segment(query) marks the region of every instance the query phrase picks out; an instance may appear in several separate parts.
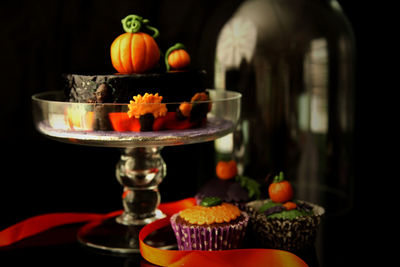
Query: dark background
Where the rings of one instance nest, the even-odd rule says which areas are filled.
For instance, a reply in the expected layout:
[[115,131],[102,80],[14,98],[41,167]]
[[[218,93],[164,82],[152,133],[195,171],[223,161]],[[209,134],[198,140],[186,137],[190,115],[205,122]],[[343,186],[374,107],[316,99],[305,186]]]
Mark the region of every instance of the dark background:
[[[31,97],[35,93],[58,89],[61,73],[114,73],[109,54],[109,46],[116,37],[123,32],[120,20],[128,14],[135,13],[149,19],[159,30],[161,34],[157,41],[162,52],[177,42],[183,42],[191,53],[193,65],[207,70],[210,78],[209,85],[212,86],[213,58],[217,35],[220,29],[241,1],[47,1],[8,3],[6,16],[9,20],[2,22],[5,40],[2,44],[3,48],[3,61],[7,63],[3,85],[8,100],[1,107],[1,138],[7,142],[7,157],[2,163],[10,172],[1,189],[3,202],[15,198],[13,205],[0,205],[1,209],[10,209],[1,222],[3,226],[36,214],[57,211],[82,211],[105,212],[121,208],[120,197],[122,188],[115,179],[115,165],[119,159],[119,149],[76,146],[55,142],[44,137],[35,130],[32,120]],[[180,186],[171,194],[166,193],[162,195],[164,201],[178,199],[194,195],[199,175],[210,170],[214,167],[206,162],[212,162],[212,143],[196,145],[164,148],[163,155],[168,167],[168,177],[160,186],[166,188]]]
[[[114,71],[109,58],[109,45],[122,31],[120,19],[131,13],[139,14],[148,19],[160,30],[159,45],[163,51],[176,42],[183,42],[191,53],[193,64],[206,70],[210,75],[209,86],[213,84],[212,79],[216,39],[221,28],[242,1],[238,0],[214,1],[181,0],[167,1],[125,1],[121,0],[107,1],[39,1],[6,1],[2,4],[0,17],[1,41],[0,45],[1,71],[0,137],[2,141],[0,191],[0,229],[35,215],[54,212],[96,212],[105,213],[121,208],[121,187],[115,179],[115,167],[120,155],[118,149],[78,146],[52,141],[39,134],[34,128],[31,111],[31,97],[34,93],[57,89],[60,74],[79,72],[109,73]],[[362,6],[354,1],[339,1],[354,30],[357,48],[355,132],[356,169],[354,214],[363,207],[376,174],[376,156],[373,152],[377,147],[373,139],[376,129],[369,127],[380,120],[371,108],[371,100],[375,97],[373,80],[377,74],[371,75],[371,65],[376,55],[370,53],[373,46],[371,34],[381,32],[376,28],[371,28],[371,18],[367,12],[375,7]],[[192,196],[206,173],[213,173],[212,143],[186,146],[164,148],[163,155],[168,167],[168,175],[161,185],[162,201],[169,201]],[[339,246],[344,245],[344,249],[357,244],[359,235],[366,227],[358,225],[353,221],[349,223],[351,235],[338,246],[338,253],[353,254],[342,250]],[[16,255],[23,255],[28,251],[22,250]],[[185,155],[185,165],[181,156]],[[357,220],[355,215],[350,219]],[[374,109],[380,109],[375,104]]]

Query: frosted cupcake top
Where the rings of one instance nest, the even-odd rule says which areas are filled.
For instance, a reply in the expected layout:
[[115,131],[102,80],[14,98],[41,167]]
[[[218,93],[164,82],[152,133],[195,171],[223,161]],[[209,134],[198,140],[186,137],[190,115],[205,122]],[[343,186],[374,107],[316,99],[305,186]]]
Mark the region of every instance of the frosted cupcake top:
[[179,216],[187,222],[191,224],[202,225],[206,224],[223,223],[228,223],[234,220],[239,217],[241,213],[238,207],[234,205],[227,203],[216,203],[216,205],[208,205],[206,200],[205,205],[200,205],[189,208],[184,210],[180,212]]
[[289,219],[293,219],[304,216],[313,215],[313,207],[304,202],[293,199],[293,189],[291,183],[284,178],[283,172],[280,172],[279,175],[275,176],[272,183],[269,186],[268,190],[270,201],[266,201],[259,209],[258,212],[263,213],[269,218]]

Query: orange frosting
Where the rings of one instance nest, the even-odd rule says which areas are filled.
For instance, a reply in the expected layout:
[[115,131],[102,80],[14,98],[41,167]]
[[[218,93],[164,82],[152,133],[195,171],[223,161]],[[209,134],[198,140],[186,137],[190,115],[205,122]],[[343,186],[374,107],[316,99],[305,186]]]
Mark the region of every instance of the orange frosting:
[[133,97],[133,98],[128,105],[129,108],[128,115],[130,118],[133,117],[138,118],[142,115],[150,113],[152,113],[155,118],[164,116],[168,113],[167,112],[166,104],[161,104],[162,99],[163,97],[158,95],[158,93],[154,94],[156,95],[145,93],[145,95],[144,96],[138,95]]
[[237,218],[241,213],[238,207],[234,205],[227,203],[222,203],[221,205],[209,207],[197,206],[192,207],[184,210],[180,212],[180,217],[191,224],[195,224],[199,225],[208,224],[218,223],[229,222]]

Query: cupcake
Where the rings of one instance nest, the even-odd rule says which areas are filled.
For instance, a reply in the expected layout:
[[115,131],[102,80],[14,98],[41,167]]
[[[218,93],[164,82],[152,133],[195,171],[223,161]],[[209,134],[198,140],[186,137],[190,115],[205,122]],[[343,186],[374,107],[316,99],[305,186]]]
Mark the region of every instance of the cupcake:
[[229,203],[222,202],[221,199],[214,197],[204,198],[200,204],[181,211],[175,214],[170,218],[171,224],[177,240],[178,250],[222,250],[239,248],[243,240],[249,219],[247,213],[242,211],[236,206]]
[[290,183],[285,179],[282,172],[276,176],[268,188],[269,199],[253,201],[246,204],[246,209],[250,217],[253,233],[262,246],[269,248],[280,249],[291,251],[299,251],[313,246],[317,234],[317,230],[321,220],[321,217],[324,213],[324,208],[314,204],[304,201],[293,199],[293,189]]
[[244,209],[247,202],[260,198],[260,184],[253,179],[242,175],[238,175],[237,165],[235,161],[231,160],[232,161],[219,161],[216,167],[216,177],[213,178],[206,183],[200,188],[195,196],[197,203],[200,203],[203,198],[210,197],[218,197],[224,202],[231,203],[237,205],[239,208]]

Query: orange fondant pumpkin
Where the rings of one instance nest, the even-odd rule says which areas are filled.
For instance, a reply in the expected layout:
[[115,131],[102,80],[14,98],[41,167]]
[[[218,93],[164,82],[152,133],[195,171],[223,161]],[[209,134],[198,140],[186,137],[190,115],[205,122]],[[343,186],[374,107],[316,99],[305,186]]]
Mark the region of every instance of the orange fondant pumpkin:
[[270,185],[268,189],[268,192],[270,197],[273,202],[280,203],[284,203],[291,200],[293,197],[293,189],[290,183],[286,180],[284,180],[283,172],[282,172],[278,175],[280,176],[276,175],[273,181]]
[[168,58],[168,62],[172,69],[182,69],[186,67],[190,64],[190,57],[186,50],[180,49],[179,49],[172,52],[171,53]]
[[165,61],[168,72],[171,69],[180,70],[185,68],[189,66],[191,59],[189,54],[186,50],[185,46],[180,43],[178,43],[168,49],[165,56]]
[[237,171],[237,165],[235,161],[233,160],[229,161],[219,161],[216,167],[216,174],[219,179],[225,180],[230,179],[236,176],[238,172]]
[[[126,33],[119,35],[112,43],[110,51],[112,64],[119,73],[142,73],[155,67],[159,61],[160,55],[159,47],[153,38],[158,36],[158,30],[147,25],[148,21],[136,15],[130,15],[122,20],[123,27]],[[155,32],[153,36],[139,31],[144,27]]]
[[111,46],[111,57],[112,63],[115,69],[120,73],[141,73],[151,69],[157,64],[160,56],[159,48],[154,39],[149,35],[145,33],[124,33],[117,37],[114,41]]

